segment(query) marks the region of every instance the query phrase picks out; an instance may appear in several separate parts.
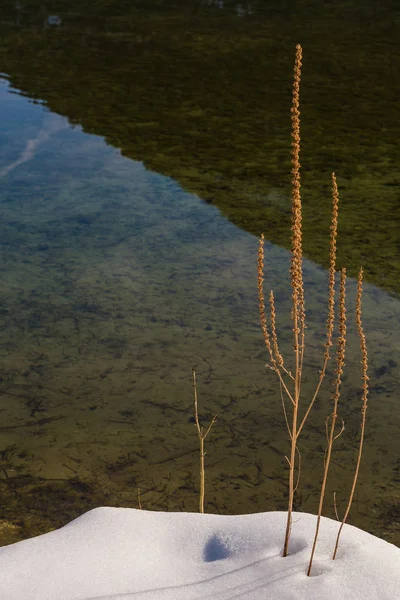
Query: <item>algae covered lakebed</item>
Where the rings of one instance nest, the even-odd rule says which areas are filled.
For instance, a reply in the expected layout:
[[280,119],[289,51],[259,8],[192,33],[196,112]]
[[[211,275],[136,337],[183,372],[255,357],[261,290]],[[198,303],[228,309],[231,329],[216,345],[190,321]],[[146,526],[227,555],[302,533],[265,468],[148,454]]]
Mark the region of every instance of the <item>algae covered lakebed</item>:
[[[371,396],[366,448],[352,523],[399,544],[398,497],[399,282],[398,60],[397,7],[343,1],[324,7],[318,2],[259,2],[239,12],[236,4],[105,2],[32,2],[3,5],[1,16],[0,68],[4,77],[1,89],[1,208],[2,214],[1,383],[1,527],[3,543],[50,529],[99,504],[136,505],[139,486],[145,509],[197,510],[197,442],[192,413],[191,367],[197,367],[200,402],[205,420],[217,411],[219,420],[208,439],[206,510],[213,512],[251,512],[285,508],[285,427],[277,384],[264,367],[266,358],[258,325],[255,270],[258,232],[266,232],[268,284],[275,289],[282,342],[290,350],[290,292],[287,281],[290,204],[290,101],[294,47],[300,40],[304,49],[302,96],[302,153],[305,244],[308,303],[309,349],[305,389],[309,391],[320,364],[326,306],[326,266],[330,202],[330,171],[336,170],[340,187],[339,260],[353,274],[361,262],[366,270],[365,326],[370,350]],[[341,413],[347,424],[334,467],[337,497],[344,504],[351,477],[359,427],[360,376],[356,337],[351,340]],[[328,381],[301,447],[305,467],[296,510],[316,511],[315,471],[323,464],[325,419],[330,390]],[[354,301],[354,281],[348,290]]]

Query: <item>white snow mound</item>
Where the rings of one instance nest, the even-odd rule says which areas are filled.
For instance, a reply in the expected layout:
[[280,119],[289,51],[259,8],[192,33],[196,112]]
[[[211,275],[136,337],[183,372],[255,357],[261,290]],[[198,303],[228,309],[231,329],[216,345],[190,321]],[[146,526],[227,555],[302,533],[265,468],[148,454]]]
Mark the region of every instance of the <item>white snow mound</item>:
[[307,577],[306,572],[317,517],[306,513],[294,513],[289,557],[282,558],[282,550],[286,519],[286,512],[274,512],[235,516],[183,513],[152,512],[143,510],[104,507],[89,511],[59,530],[5,547],[0,549],[0,600],[313,600],[400,600],[400,549],[350,525],[344,527],[337,559],[333,562],[331,558],[339,523],[326,518],[322,519],[312,577]]

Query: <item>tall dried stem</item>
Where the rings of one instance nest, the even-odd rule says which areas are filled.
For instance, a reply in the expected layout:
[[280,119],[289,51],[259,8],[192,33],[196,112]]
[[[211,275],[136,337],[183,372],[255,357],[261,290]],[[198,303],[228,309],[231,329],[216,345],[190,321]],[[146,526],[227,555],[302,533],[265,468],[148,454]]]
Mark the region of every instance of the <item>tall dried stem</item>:
[[[287,458],[289,465],[289,483],[288,512],[283,552],[283,556],[287,556],[292,517],[294,494],[297,488],[298,479],[295,483],[295,470],[296,456],[300,456],[297,446],[298,433],[298,415],[305,342],[305,312],[303,274],[302,225],[302,217],[300,167],[300,119],[299,100],[302,59],[302,47],[297,44],[296,49],[291,115],[292,129],[292,215],[291,262],[290,273],[292,292],[292,313],[294,344],[295,369],[293,374],[285,368],[284,361],[279,349],[276,327],[276,317],[274,295],[270,293],[270,301],[271,335],[269,332],[265,312],[265,303],[263,287],[264,275],[264,236],[261,235],[258,254],[258,287],[260,318],[264,340],[270,359],[270,368],[275,371],[279,379],[281,388],[285,393],[292,406],[291,423],[289,421],[282,394],[282,404],[291,442],[290,458]],[[284,379],[285,375],[289,377],[294,391],[290,391]]]
[[204,441],[216,421],[217,415],[214,415],[207,429],[200,426],[198,414],[197,382],[195,369],[193,367],[192,372],[193,383],[194,403],[194,408],[195,422],[199,439],[199,447],[200,451],[199,455],[200,461],[200,485],[199,508],[199,513],[204,513],[205,485],[205,460]]
[[361,359],[362,368],[363,392],[362,396],[361,419],[361,430],[359,447],[355,472],[351,490],[346,510],[341,524],[338,533],[332,558],[335,559],[337,552],[341,533],[348,516],[352,503],[357,482],[360,467],[365,431],[365,427],[367,408],[367,401],[369,390],[368,382],[369,378],[367,373],[368,369],[368,360],[366,340],[362,324],[361,311],[363,285],[363,270],[361,267],[358,277],[356,308],[356,320],[360,344],[362,360]]
[[[306,319],[303,274],[302,209],[300,167],[300,119],[299,100],[302,60],[302,48],[297,44],[295,60],[291,115],[292,128],[291,161],[292,186],[291,255],[290,277],[292,292],[292,305],[291,316],[293,323],[294,370],[290,371],[285,366],[284,359],[279,348],[276,326],[275,295],[270,291],[269,307],[270,311],[270,325],[268,325],[265,313],[264,282],[264,236],[261,235],[258,253],[258,288],[260,319],[264,340],[269,356],[269,366],[277,375],[279,379],[282,404],[285,420],[291,443],[290,456],[285,457],[289,465],[288,496],[288,507],[283,556],[287,556],[291,530],[294,495],[298,487],[300,472],[300,454],[298,446],[298,439],[318,395],[327,370],[327,366],[330,359],[335,318],[335,283],[339,195],[335,173],[332,173],[332,213],[330,231],[330,255],[328,305],[324,359],[315,390],[301,419],[300,414],[300,397],[304,359]],[[344,430],[343,419],[340,431],[336,433],[335,429],[338,417],[337,411],[340,394],[341,378],[343,371],[346,340],[346,270],[342,269],[341,274],[339,308],[339,332],[333,409],[326,421],[327,446],[315,536],[308,571],[310,575],[318,536],[332,451],[333,443]],[[351,506],[360,464],[364,435],[368,388],[366,345],[361,323],[362,270],[359,279],[356,316],[361,343],[363,358],[363,400],[360,448],[354,480],[346,513],[339,531],[333,558],[335,557],[341,531]],[[285,396],[289,401],[289,411],[286,405]],[[297,477],[295,483],[295,472],[297,467]]]
[[295,342],[296,362],[299,366],[296,370],[297,378],[299,380],[298,387],[300,387],[301,372],[304,349],[305,327],[305,315],[303,273],[302,266],[303,261],[302,240],[302,216],[300,164],[300,113],[299,106],[302,58],[302,46],[297,45],[296,50],[292,96],[291,120],[292,126],[292,147],[291,151],[292,159],[292,220],[291,229],[292,233],[291,246],[292,255],[290,272],[291,278]]
[[293,402],[291,432],[291,449],[289,463],[289,487],[288,510],[283,552],[283,556],[287,556],[291,528],[295,483],[294,483],[298,433],[297,429],[302,367],[304,354],[305,321],[304,291],[302,265],[303,260],[302,245],[302,212],[300,188],[300,120],[299,99],[302,59],[302,47],[297,44],[296,49],[291,115],[292,125],[292,230],[292,256],[290,269],[292,293],[292,311],[295,363]]
[[[340,294],[339,305],[339,335],[337,351],[337,359],[336,376],[334,384],[335,390],[333,397],[333,409],[331,414],[328,418],[326,423],[327,431],[329,430],[328,439],[328,443],[326,451],[324,472],[320,495],[316,529],[307,574],[310,577],[318,536],[324,501],[327,479],[330,465],[333,443],[341,434],[343,430],[343,423],[340,432],[335,435],[335,428],[338,415],[338,403],[340,395],[341,378],[343,371],[346,342],[346,309],[345,305],[346,293],[346,269],[343,268],[341,272]],[[329,427],[329,418],[331,419],[330,430]]]

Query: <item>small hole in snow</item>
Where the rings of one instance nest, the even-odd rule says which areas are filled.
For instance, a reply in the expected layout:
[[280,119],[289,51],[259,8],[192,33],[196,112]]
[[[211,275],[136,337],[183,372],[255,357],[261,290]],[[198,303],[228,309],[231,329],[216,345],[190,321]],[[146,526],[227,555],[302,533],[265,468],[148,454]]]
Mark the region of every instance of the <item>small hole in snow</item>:
[[328,564],[314,561],[312,567],[310,575],[310,577],[318,577],[322,575],[331,571],[332,567]]
[[213,562],[219,560],[224,559],[229,557],[231,553],[225,542],[221,538],[215,535],[210,538],[205,546],[204,551],[204,560],[207,562]]

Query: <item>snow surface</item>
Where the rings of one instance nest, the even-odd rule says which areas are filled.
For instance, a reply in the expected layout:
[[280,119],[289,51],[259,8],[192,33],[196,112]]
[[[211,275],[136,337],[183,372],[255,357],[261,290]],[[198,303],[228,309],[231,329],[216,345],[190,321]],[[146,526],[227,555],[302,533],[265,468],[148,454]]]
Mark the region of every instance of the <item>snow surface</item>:
[[400,548],[349,525],[344,526],[338,557],[332,562],[331,556],[338,527],[337,522],[323,517],[312,577],[306,577],[306,571],[317,517],[306,513],[294,513],[289,557],[282,558],[282,548],[287,513],[275,512],[235,516],[203,514],[154,512],[133,509],[104,507],[90,511],[60,529],[47,534],[0,548],[0,600],[234,600],[400,600]]

